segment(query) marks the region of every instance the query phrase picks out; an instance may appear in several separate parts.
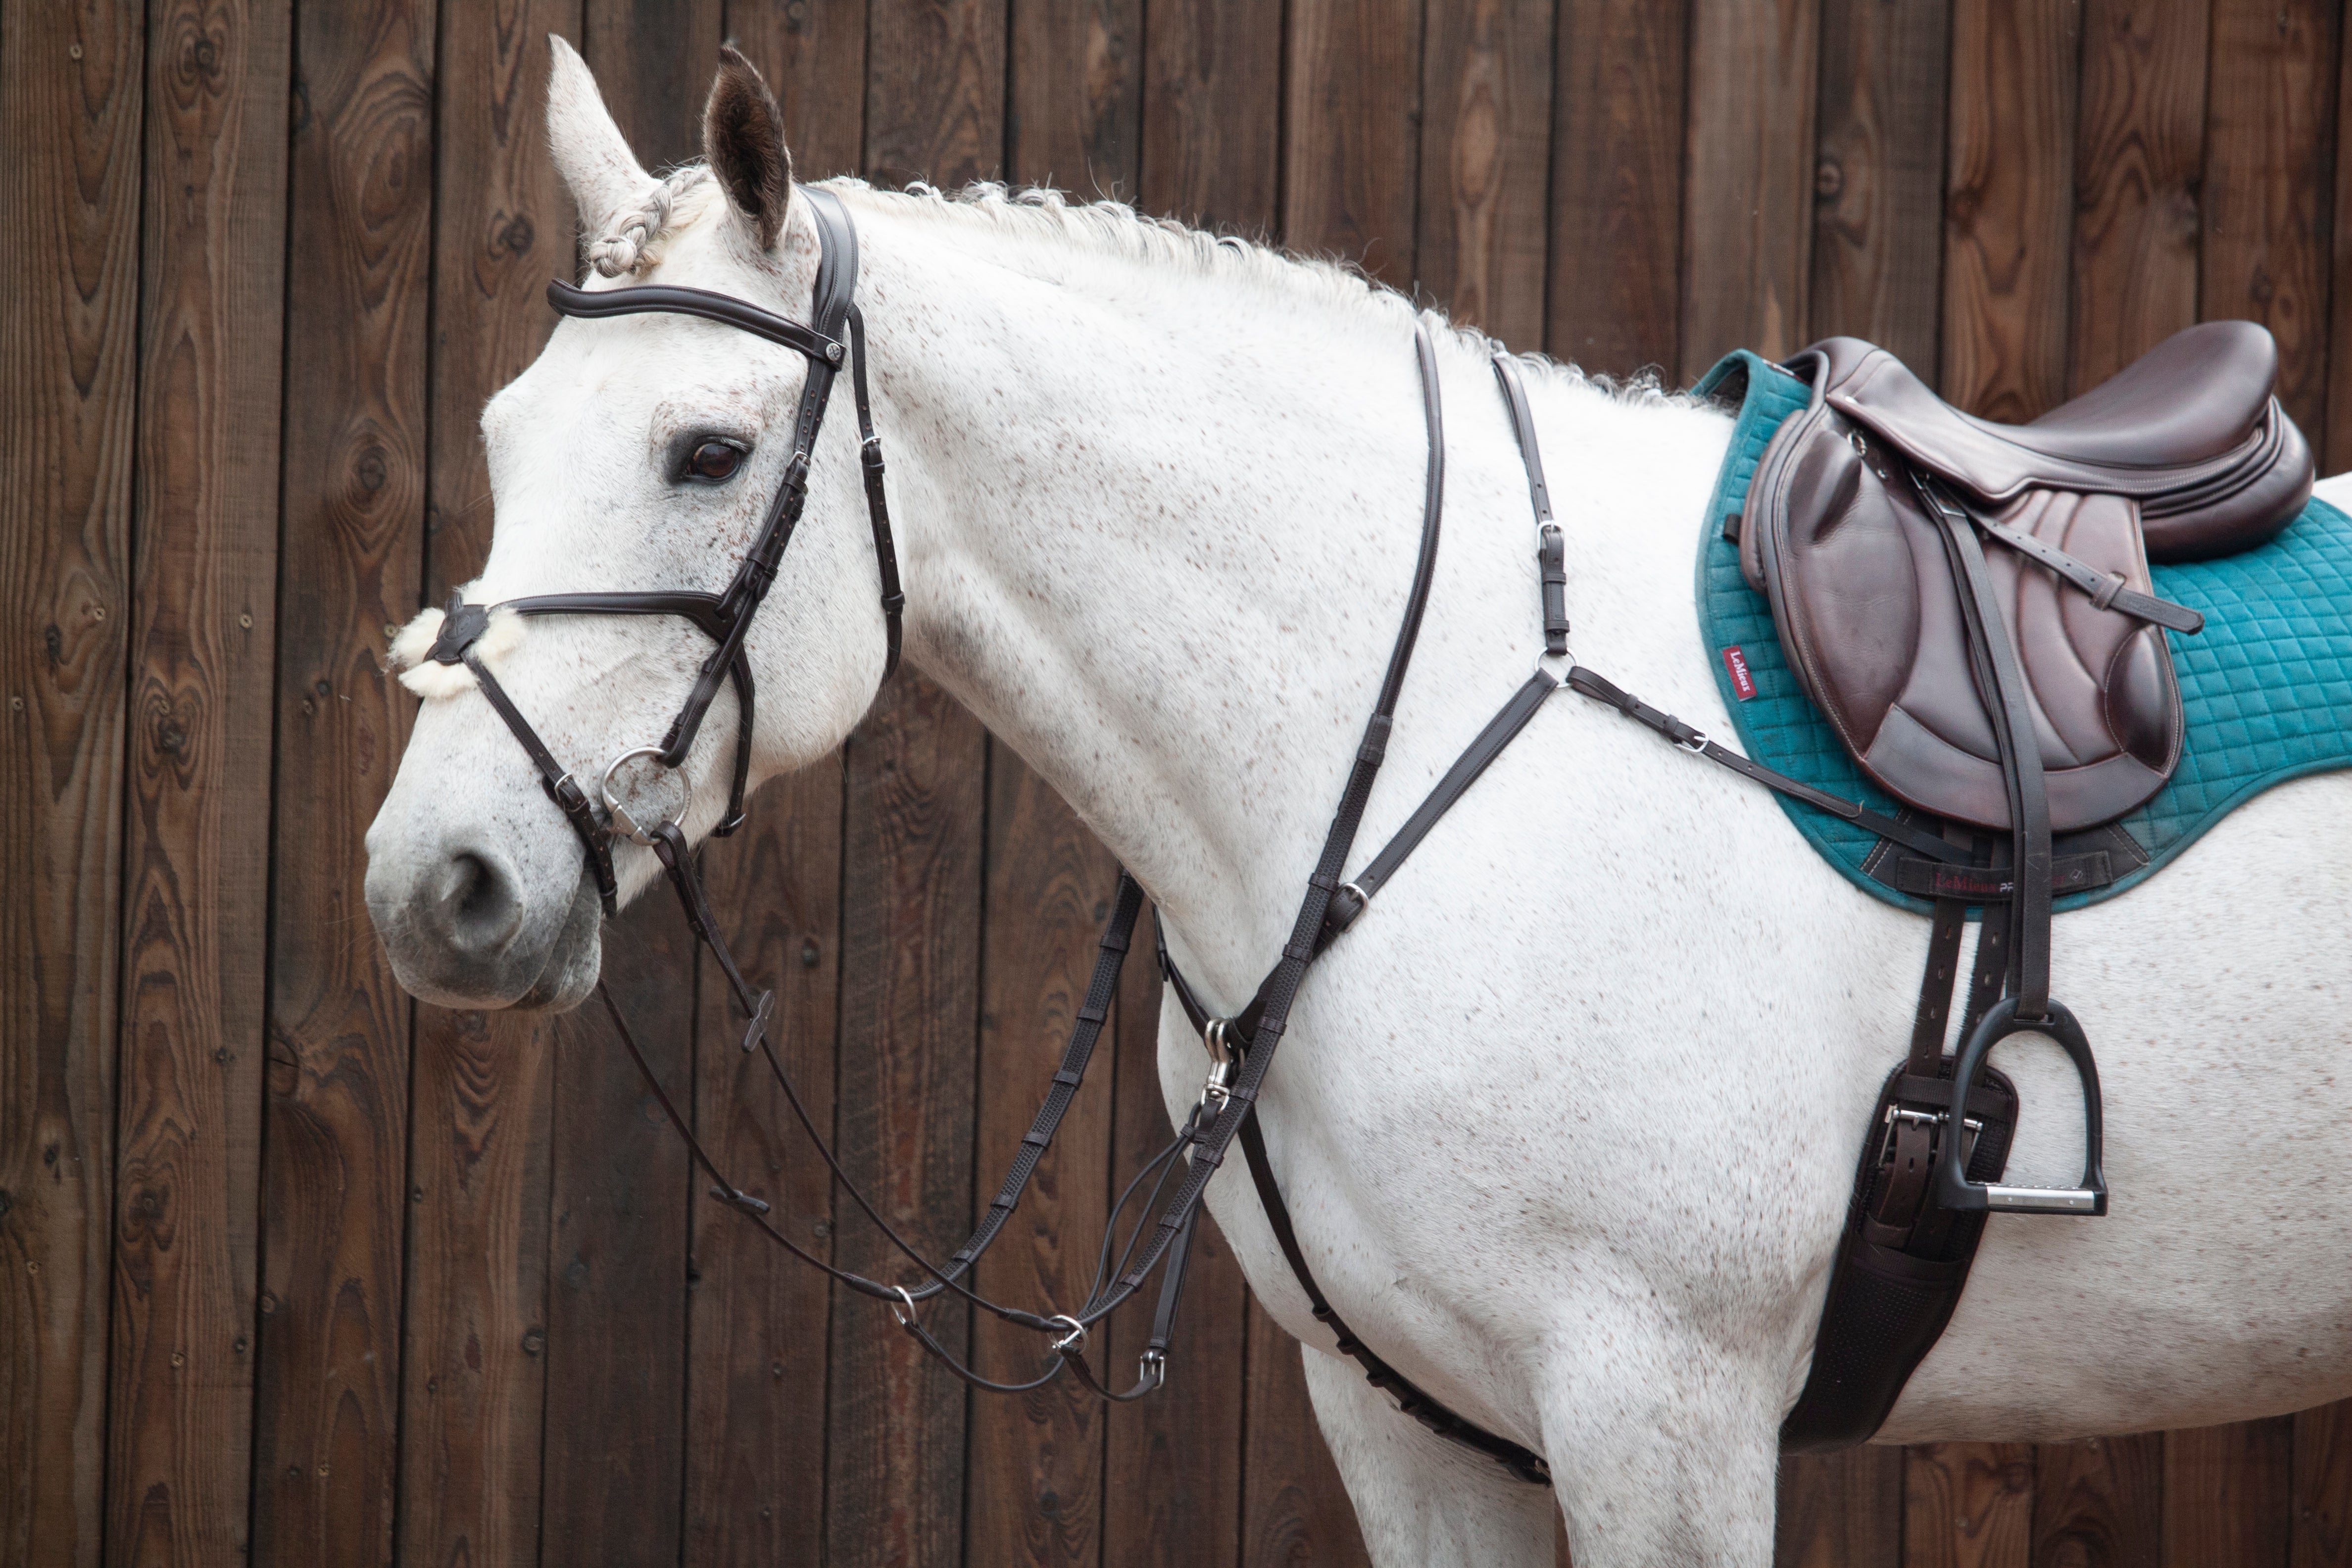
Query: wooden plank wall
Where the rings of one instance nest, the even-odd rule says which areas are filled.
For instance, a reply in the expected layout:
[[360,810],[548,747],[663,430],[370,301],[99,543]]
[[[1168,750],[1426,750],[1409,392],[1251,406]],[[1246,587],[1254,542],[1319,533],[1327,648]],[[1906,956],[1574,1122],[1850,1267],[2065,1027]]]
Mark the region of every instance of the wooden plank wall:
[[[2327,0],[0,0],[0,208],[20,249],[0,362],[0,1564],[1166,1563],[1352,1563],[1362,1548],[1305,1402],[1297,1351],[1254,1306],[1222,1241],[1205,1240],[1169,1394],[1108,1413],[1066,1391],[974,1400],[860,1301],[787,1266],[704,1196],[599,1023],[448,1014],[397,992],[358,903],[365,829],[414,710],[378,669],[390,629],[478,571],[492,523],[475,414],[544,341],[543,278],[571,269],[573,218],[541,139],[548,33],[577,41],[649,166],[689,158],[715,45],[735,37],[778,86],[802,174],[1046,183],[1345,258],[1525,347],[1678,384],[1734,344],[1782,352],[1836,331],[1885,341],[1980,411],[2030,417],[2200,317],[2252,315],[2279,334],[2288,404],[2337,468],[2352,463],[2352,231],[2343,16]],[[939,1243],[1015,1145],[1085,975],[1111,864],[1057,797],[923,679],[903,676],[835,762],[766,792],[745,835],[713,856],[712,890],[751,967],[776,985],[798,1081],[896,1225]],[[1789,1565],[2352,1565],[2352,1408],[2064,1447],[1944,1445],[1788,1466],[1780,1556]],[[884,1254],[814,1173],[667,910],[650,906],[611,934],[609,973],[707,1136],[800,1239],[869,1268]],[[1151,1047],[1158,982],[1139,963],[1118,1003],[1108,1094],[1082,1106],[985,1283],[1066,1299],[1122,1172],[1166,1138]],[[994,1365],[1018,1351],[995,1325],[940,1309],[934,1329]]]

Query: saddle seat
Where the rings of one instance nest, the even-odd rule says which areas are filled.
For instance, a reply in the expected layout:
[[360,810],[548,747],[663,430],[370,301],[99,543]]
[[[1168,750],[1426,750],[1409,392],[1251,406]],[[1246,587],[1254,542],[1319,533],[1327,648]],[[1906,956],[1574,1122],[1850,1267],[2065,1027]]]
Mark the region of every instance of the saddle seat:
[[2278,356],[2272,334],[2252,321],[2205,322],[2173,335],[2112,378],[2025,426],[2004,425],[1968,415],[1943,401],[1893,354],[1856,338],[1830,338],[1806,352],[1825,361],[1829,401],[1849,418],[1879,435],[1911,459],[1988,503],[2001,505],[2035,488],[2116,494],[2139,501],[2147,553],[2153,562],[2177,563],[2236,553],[2267,541],[2297,512],[2308,491],[2313,462],[2300,434],[2273,397]]
[[[2311,451],[2272,393],[2277,354],[2266,330],[2249,322],[2211,322],[2175,335],[2114,379],[2028,426],[2001,426],[1950,408],[1888,352],[1853,338],[1827,339],[1789,363],[1812,382],[1811,405],[1782,424],[1758,468],[1738,527],[1742,573],[1770,602],[1792,671],[1861,767],[1897,799],[1931,815],[1989,828],[2009,828],[2011,796],[1984,687],[1983,650],[1969,642],[1945,504],[1967,510],[1980,533],[2000,619],[2018,658],[2048,791],[2049,827],[2061,834],[2112,821],[2160,790],[2179,761],[2183,740],[2181,699],[2160,624],[2171,607],[2152,597],[2148,563],[2231,554],[2270,540],[2303,509],[2314,479]],[[2201,623],[2185,612],[2166,623],[2188,632]]]

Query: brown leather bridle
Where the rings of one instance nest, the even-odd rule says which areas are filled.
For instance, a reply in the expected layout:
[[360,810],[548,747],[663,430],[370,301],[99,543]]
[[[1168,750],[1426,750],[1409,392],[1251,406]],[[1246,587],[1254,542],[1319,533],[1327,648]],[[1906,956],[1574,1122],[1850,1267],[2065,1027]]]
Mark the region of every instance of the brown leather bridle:
[[[597,994],[650,1090],[722,1200],[783,1249],[853,1290],[887,1304],[900,1326],[965,1383],[997,1393],[1034,1389],[1068,1369],[1097,1396],[1124,1403],[1161,1386],[1189,1255],[1206,1188],[1237,1136],[1277,1240],[1320,1321],[1403,1411],[1442,1436],[1489,1456],[1522,1480],[1549,1484],[1544,1458],[1450,1412],[1368,1350],[1328,1303],[1306,1261],[1256,1124],[1255,1107],[1309,964],[1362,913],[1372,894],[1563,681],[1541,663],[1379,856],[1351,880],[1340,879],[1381,762],[1433,582],[1444,489],[1444,437],[1434,346],[1425,325],[1416,323],[1416,355],[1430,446],[1416,572],[1378,695],[1283,953],[1242,1016],[1212,1020],[1160,943],[1160,962],[1182,1006],[1209,1042],[1217,1066],[1174,1140],[1145,1164],[1112,1207],[1087,1300],[1074,1310],[1040,1313],[988,1300],[966,1281],[1018,1204],[1081,1083],[1110,1009],[1144,893],[1123,868],[1091,976],[1049,1091],[983,1219],[942,1266],[931,1263],[889,1225],[843,1169],[782,1066],[770,1036],[775,993],[752,989],[737,966],[711,910],[678,817],[645,828],[610,794],[613,770],[635,756],[680,769],[723,680],[734,688],[739,715],[728,811],[712,836],[729,836],[742,823],[755,702],[744,641],[804,507],[811,456],[835,375],[850,368],[887,639],[885,679],[899,660],[903,605],[868,390],[862,321],[854,300],[857,238],[847,211],[831,192],[803,186],[821,244],[811,323],[794,322],[729,296],[684,287],[641,286],[591,292],[551,281],[548,300],[563,315],[593,320],[643,313],[685,314],[730,326],[803,354],[811,366],[794,423],[794,449],[762,523],[735,575],[722,592],[660,591],[543,595],[484,606],[453,596],[427,660],[467,667],[539,772],[542,787],[579,837],[607,916],[618,909],[610,843],[618,832],[652,849],[677,894],[686,921],[716,960],[747,1020],[741,1049],[761,1054],[811,1143],[854,1202],[924,1279],[913,1285],[872,1279],[818,1258],[775,1227],[767,1205],[723,1174],[652,1069],[612,994],[600,979]],[[475,648],[497,607],[525,615],[674,616],[692,622],[715,645],[661,742],[616,756],[599,786],[604,812],[541,739]],[[1044,1372],[1027,1382],[994,1382],[958,1358],[923,1325],[920,1307],[948,1293],[1050,1341]],[[1567,655],[1562,535],[1552,517],[1525,395],[1507,354],[1493,358],[1520,444],[1536,512],[1547,658]],[[1154,1321],[1133,1386],[1115,1391],[1096,1376],[1083,1348],[1093,1328],[1136,1293],[1164,1263]],[[1120,1216],[1147,1177],[1154,1182],[1139,1221],[1120,1244]]]

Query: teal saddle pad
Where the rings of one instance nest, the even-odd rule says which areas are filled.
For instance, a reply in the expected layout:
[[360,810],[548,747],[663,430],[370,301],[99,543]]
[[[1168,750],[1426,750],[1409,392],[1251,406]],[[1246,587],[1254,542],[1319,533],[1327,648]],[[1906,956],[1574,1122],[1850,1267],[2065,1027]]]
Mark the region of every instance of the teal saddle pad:
[[[2264,546],[2218,561],[2151,567],[2154,593],[2203,613],[2200,635],[2168,635],[2187,719],[2183,756],[2166,787],[2118,823],[2147,856],[2147,863],[2106,886],[2056,900],[2061,911],[2115,896],[2144,881],[2234,807],[2272,785],[2300,775],[2352,767],[2352,518],[2315,498],[2283,533]],[[1699,397],[1745,389],[1731,440],[1705,521],[1696,573],[1703,644],[1746,754],[1802,782],[1894,816],[1900,805],[1864,776],[1790,670],[1767,598],[1747,585],[1736,544],[1724,538],[1725,518],[1739,511],[1767,446],[1784,420],[1809,404],[1809,384],[1743,350],[1721,360],[1693,390]],[[1776,796],[1800,831],[1837,868],[1872,895],[1917,913],[1930,912],[1927,900],[1902,894],[1868,875],[1864,863],[1881,840],[1868,830],[1786,796]],[[1744,665],[1754,692],[1743,700],[1732,670]]]

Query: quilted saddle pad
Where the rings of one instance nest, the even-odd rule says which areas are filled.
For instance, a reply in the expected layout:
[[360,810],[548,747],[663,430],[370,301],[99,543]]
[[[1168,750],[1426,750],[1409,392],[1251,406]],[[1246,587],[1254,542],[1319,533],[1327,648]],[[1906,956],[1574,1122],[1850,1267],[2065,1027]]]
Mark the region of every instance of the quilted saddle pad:
[[[2166,634],[2183,695],[2187,731],[2185,752],[2168,784],[2117,823],[2147,860],[2105,887],[2057,899],[2059,911],[2110,898],[2143,882],[2231,810],[2269,786],[2304,774],[2352,767],[2352,517],[2315,498],[2286,530],[2263,547],[2216,561],[2151,567],[2154,593],[2204,613],[2206,629],[2192,637]],[[1695,396],[1742,394],[1734,435],[1705,519],[1696,577],[1702,637],[1742,749],[1754,759],[1814,786],[1895,816],[1902,808],[1862,773],[1789,668],[1766,597],[1748,588],[1723,522],[1741,510],[1759,461],[1781,421],[1805,405],[1811,389],[1762,358],[1742,350],[1720,361],[1694,388]],[[1831,863],[1870,894],[1923,914],[1931,904],[1896,890],[1871,875],[1876,836],[1798,801],[1776,795],[1798,828]]]

